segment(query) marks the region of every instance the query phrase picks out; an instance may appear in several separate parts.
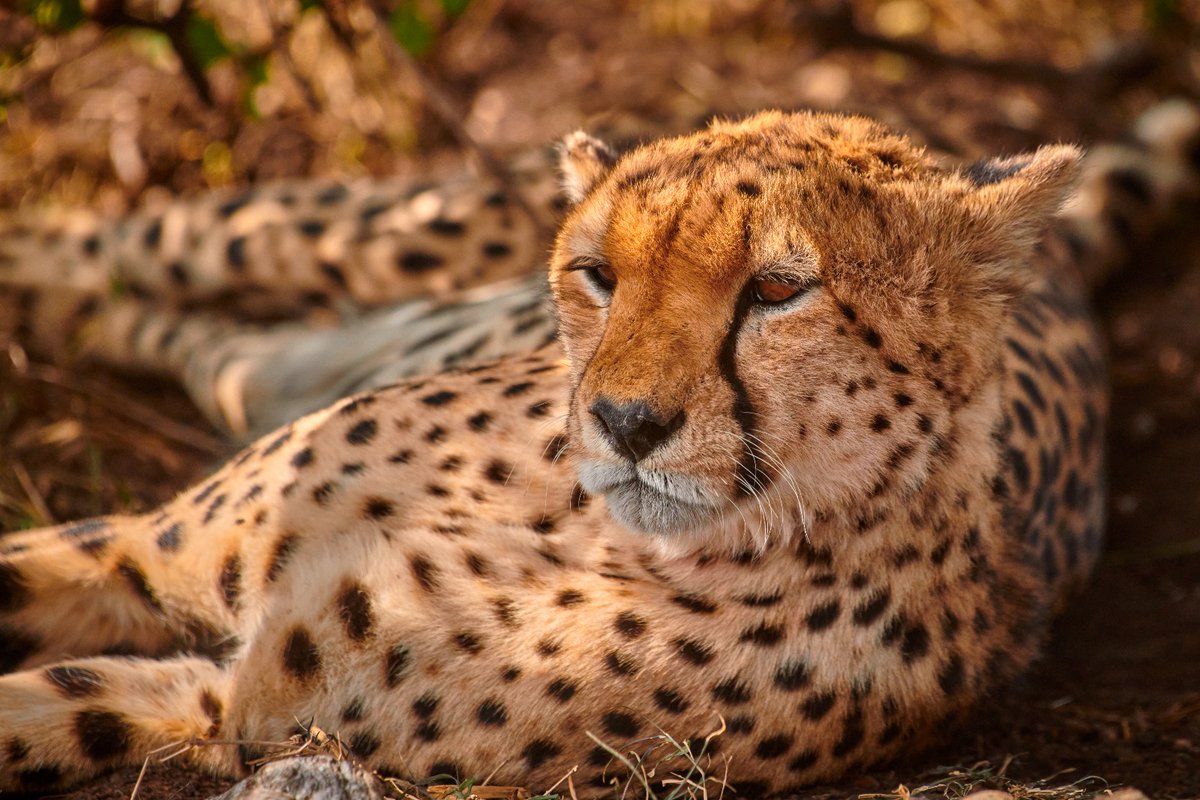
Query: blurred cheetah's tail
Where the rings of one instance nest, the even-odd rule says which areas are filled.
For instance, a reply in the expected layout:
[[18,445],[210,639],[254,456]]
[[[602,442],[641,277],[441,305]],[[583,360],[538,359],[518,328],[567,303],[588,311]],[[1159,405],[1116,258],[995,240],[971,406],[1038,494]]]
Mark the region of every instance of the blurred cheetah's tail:
[[1044,244],[1051,250],[1058,249],[1065,259],[1075,264],[1093,291],[1101,286],[1118,270],[1132,263],[1139,250],[1157,233],[1170,226],[1189,203],[1200,197],[1200,108],[1190,101],[1175,99],[1162,102],[1139,116],[1126,141],[1101,144],[1091,149],[1085,160],[1079,187]]

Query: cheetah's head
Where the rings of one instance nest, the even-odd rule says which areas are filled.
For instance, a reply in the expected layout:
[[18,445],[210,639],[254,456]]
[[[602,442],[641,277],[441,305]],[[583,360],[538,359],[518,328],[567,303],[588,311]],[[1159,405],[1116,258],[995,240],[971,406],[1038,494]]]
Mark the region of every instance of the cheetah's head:
[[574,208],[558,234],[550,276],[563,340],[571,364],[572,394],[568,429],[582,484],[590,492],[604,495],[611,513],[628,528],[664,535],[721,530],[723,521],[747,521],[762,545],[773,531],[786,536],[812,513],[836,514],[882,492],[920,485],[940,452],[952,447],[969,414],[977,414],[997,376],[997,340],[1007,298],[1021,291],[1030,250],[1071,186],[1080,153],[1072,147],[1044,147],[1032,156],[987,162],[963,173],[942,170],[907,140],[868,120],[828,115],[767,112],[738,123],[718,122],[698,134],[644,145],[618,159],[604,144],[578,133],[564,142],[562,164]]

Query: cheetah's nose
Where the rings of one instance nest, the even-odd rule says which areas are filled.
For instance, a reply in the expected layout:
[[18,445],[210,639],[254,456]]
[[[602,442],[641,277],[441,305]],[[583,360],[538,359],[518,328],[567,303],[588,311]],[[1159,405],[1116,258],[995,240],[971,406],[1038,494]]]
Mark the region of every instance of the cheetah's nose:
[[644,458],[665,441],[683,425],[685,416],[682,410],[669,419],[653,411],[648,404],[640,400],[616,404],[602,395],[589,408],[590,413],[595,417],[617,451],[634,462]]

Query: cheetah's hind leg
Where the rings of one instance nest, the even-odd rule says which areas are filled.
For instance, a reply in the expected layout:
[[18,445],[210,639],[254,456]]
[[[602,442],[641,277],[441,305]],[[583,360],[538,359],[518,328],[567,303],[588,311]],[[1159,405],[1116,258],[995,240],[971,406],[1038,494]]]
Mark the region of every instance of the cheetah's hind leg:
[[[229,656],[237,645],[231,613],[193,587],[196,579],[209,565],[190,558],[186,563],[175,563],[179,527],[147,515],[98,518],[41,529],[4,534],[0,539],[0,674],[56,662],[64,658],[115,654],[159,657],[186,651],[212,656]],[[159,588],[152,587],[150,573],[159,578]],[[0,743],[6,731],[0,726]]]
[[74,785],[116,767],[140,764],[155,753],[170,754],[175,744],[193,762],[218,774],[235,775],[239,773],[236,746],[222,743],[222,720],[230,682],[229,673],[209,660],[183,657],[159,661],[139,658],[101,657],[66,661],[42,669],[22,671],[0,677],[0,791],[39,791]]

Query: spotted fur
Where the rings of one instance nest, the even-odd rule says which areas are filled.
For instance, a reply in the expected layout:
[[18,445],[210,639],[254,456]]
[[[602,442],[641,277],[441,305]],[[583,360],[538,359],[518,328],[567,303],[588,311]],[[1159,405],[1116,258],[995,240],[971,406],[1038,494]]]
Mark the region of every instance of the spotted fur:
[[[743,792],[777,791],[849,773],[921,747],[1033,659],[1051,611],[1093,564],[1101,538],[1106,385],[1102,353],[1076,269],[1108,252],[1101,238],[1070,239],[1131,195],[1054,222],[1076,172],[1077,150],[1063,146],[961,172],[940,170],[901,137],[858,117],[767,114],[639,148],[612,164],[604,147],[574,136],[564,154],[576,204],[559,234],[549,272],[563,344],[430,378],[408,380],[339,402],[261,439],[207,479],[158,511],[11,534],[0,540],[0,668],[0,788],[41,790],[75,783],[174,741],[212,739],[187,755],[221,774],[242,775],[270,741],[285,741],[301,719],[332,733],[378,771],[411,776],[445,773],[544,787],[579,765],[574,784],[586,795],[608,787],[613,772],[586,732],[619,747],[662,728],[696,743],[725,720],[707,753]],[[761,281],[796,289],[782,305],[761,302]]]

